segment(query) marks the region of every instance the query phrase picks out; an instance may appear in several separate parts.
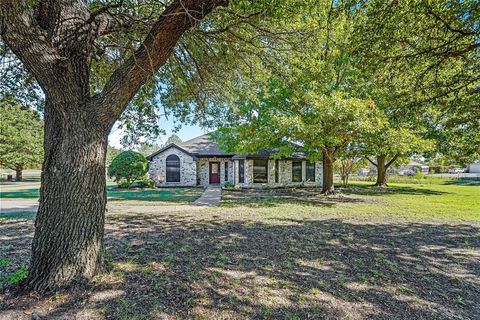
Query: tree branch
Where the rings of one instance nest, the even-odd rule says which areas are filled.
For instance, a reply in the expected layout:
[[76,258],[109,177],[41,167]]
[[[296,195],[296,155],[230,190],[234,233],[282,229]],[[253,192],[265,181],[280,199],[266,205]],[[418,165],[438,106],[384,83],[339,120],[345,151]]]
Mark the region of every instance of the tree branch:
[[377,164],[371,160],[368,156],[365,156],[365,157],[370,163],[376,167],[378,167],[378,164]]
[[37,23],[34,18],[33,11],[24,0],[2,0],[0,7],[0,34],[3,40],[8,46],[23,63],[25,67],[29,70],[43,88],[52,88],[59,80],[56,70],[66,67],[66,61],[48,39],[46,34]]
[[172,3],[162,14],[155,23],[146,37],[144,41],[132,56],[112,74],[101,94],[93,98],[91,102],[93,107],[98,104],[105,106],[100,112],[101,119],[109,123],[113,123],[121,114],[131,99],[145,82],[164,64],[170,56],[175,45],[182,35],[218,6],[228,6],[228,0],[177,0]]
[[385,168],[389,168],[399,156],[397,153],[386,165]]

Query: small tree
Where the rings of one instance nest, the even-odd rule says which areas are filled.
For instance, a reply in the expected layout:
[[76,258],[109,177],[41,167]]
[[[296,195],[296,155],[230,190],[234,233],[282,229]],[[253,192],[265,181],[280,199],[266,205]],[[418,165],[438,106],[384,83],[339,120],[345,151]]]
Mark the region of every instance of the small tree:
[[108,169],[108,174],[110,177],[114,177],[117,183],[124,182],[128,188],[129,188],[134,181],[145,178],[147,173],[148,167],[148,162],[144,156],[140,153],[131,150],[129,151],[124,151],[114,158]]
[[43,159],[43,122],[37,113],[22,105],[17,101],[10,99],[2,99],[0,102],[0,165],[16,171],[16,181],[22,181],[22,170],[27,167],[40,166]]
[[361,153],[361,149],[356,145],[352,144],[348,144],[337,156],[337,160],[335,163],[335,169],[340,175],[342,182],[343,187],[348,187],[349,178],[353,171],[365,166],[367,161]]

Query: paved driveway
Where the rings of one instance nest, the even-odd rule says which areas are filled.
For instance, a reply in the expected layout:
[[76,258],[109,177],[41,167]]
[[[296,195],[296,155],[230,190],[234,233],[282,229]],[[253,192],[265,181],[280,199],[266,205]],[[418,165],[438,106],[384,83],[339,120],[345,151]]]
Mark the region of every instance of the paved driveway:
[[33,211],[37,211],[38,207],[38,200],[36,199],[0,199],[0,213],[22,212],[29,211],[29,212]]

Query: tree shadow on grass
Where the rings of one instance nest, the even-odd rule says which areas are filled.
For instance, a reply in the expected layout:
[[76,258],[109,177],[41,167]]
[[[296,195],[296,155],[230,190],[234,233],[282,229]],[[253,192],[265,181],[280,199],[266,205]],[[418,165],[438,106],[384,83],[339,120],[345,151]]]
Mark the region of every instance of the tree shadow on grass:
[[328,196],[321,195],[321,189],[313,188],[286,188],[284,189],[248,189],[232,191],[228,190],[222,192],[222,200],[221,205],[224,207],[236,207],[241,206],[254,207],[275,207],[284,204],[294,204],[310,206],[319,206],[332,207],[340,203],[352,203],[365,202],[365,200],[360,198],[348,197],[342,195]]
[[201,188],[181,188],[147,189],[121,189],[114,187],[108,187],[108,201],[123,200],[155,201],[170,202],[180,203],[178,202],[190,203],[198,199],[204,190]]
[[106,231],[106,242],[113,269],[85,290],[79,290],[46,314],[47,318],[73,317],[84,312],[87,307],[109,318],[118,319],[147,318],[252,319],[406,319],[480,319],[480,258],[480,227],[473,225],[459,225],[408,223],[386,224],[350,223],[337,219],[317,221],[283,220],[272,221],[268,224],[248,221],[236,221],[204,217],[200,215],[171,215],[157,216],[111,216]]

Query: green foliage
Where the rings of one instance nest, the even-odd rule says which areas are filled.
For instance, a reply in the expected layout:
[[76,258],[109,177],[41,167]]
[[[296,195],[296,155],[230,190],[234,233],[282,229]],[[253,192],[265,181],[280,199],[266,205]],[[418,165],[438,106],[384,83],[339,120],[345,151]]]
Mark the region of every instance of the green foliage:
[[232,188],[236,185],[232,183],[227,181],[227,182],[224,183],[224,187],[227,188]]
[[174,143],[172,144],[177,144],[177,145],[181,143],[182,143],[182,141],[178,135],[174,134],[173,134],[166,140],[165,145],[168,145]]
[[480,36],[480,4],[477,0],[457,1],[440,0],[436,1],[413,0],[389,2],[378,0],[372,0],[358,5],[359,18],[356,24],[355,46],[361,55],[362,66],[374,76],[374,84],[383,86],[383,95],[388,106],[390,120],[420,124],[426,129],[428,138],[435,140],[436,145],[430,156],[435,157],[440,153],[464,164],[469,163],[480,156],[480,108],[478,108],[480,79],[477,72],[480,68],[480,46],[478,40]]
[[8,275],[7,278],[7,282],[9,285],[13,285],[16,284],[22,280],[28,275],[28,271],[25,267],[21,267],[14,272]]
[[143,179],[145,180],[140,180],[133,183],[132,183],[131,187],[144,188],[153,188],[155,187],[155,183],[153,180],[149,179]]
[[43,122],[37,113],[22,105],[18,102],[12,99],[0,99],[0,108],[0,166],[6,167],[14,170],[18,169],[21,170],[28,167],[39,167],[43,160]]
[[394,157],[398,159],[396,162],[398,164],[414,154],[432,150],[434,147],[434,142],[431,140],[423,138],[419,133],[411,129],[405,127],[397,128],[392,127],[388,122],[385,126],[374,134],[367,136],[364,147],[364,155],[373,155],[375,156],[382,155],[388,158],[387,161]]
[[119,186],[129,188],[135,180],[138,180],[146,178],[148,167],[148,162],[145,157],[141,154],[137,152],[133,151],[124,151],[114,158],[108,169],[108,175],[115,178],[115,181],[119,182]]
[[135,149],[139,152],[146,156],[146,157],[153,153],[157,151],[162,148],[158,145],[159,144],[153,143],[143,142],[139,144],[139,146]]
[[122,151],[121,149],[118,149],[114,147],[110,146],[107,147],[106,160],[106,165],[108,166],[112,163],[113,159],[119,155]]

